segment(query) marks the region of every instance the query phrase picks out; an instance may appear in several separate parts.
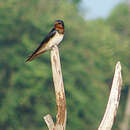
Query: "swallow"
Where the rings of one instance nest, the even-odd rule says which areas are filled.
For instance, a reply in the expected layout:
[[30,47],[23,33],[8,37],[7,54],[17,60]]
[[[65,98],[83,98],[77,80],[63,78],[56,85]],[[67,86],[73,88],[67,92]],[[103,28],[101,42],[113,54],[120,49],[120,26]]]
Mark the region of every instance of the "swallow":
[[43,40],[36,50],[27,58],[26,62],[31,61],[42,54],[48,50],[50,50],[53,46],[58,45],[59,45],[59,43],[63,40],[64,34],[64,22],[61,20],[56,20],[54,24],[54,27],[52,29]]

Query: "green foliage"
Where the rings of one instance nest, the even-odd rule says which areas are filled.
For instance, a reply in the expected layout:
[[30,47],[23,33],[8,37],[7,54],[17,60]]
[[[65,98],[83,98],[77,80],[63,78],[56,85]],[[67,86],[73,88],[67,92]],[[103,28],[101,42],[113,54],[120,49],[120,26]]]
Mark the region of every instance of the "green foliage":
[[109,18],[108,19],[109,24],[110,24],[112,25],[114,30],[118,32],[118,33],[124,37],[125,36],[129,37],[128,36],[130,35],[130,31],[129,27],[130,29],[130,25],[129,22],[130,24],[130,19],[129,15],[130,11],[128,10],[129,6],[130,5],[123,3],[125,4],[121,4],[116,7],[113,11]]
[[74,3],[74,4],[78,4],[82,1],[80,0],[67,0]]
[[130,16],[129,18],[130,14],[130,11],[128,9],[130,5],[128,5],[124,3],[119,5],[113,10],[113,11],[107,21],[108,24],[112,26],[111,27],[112,31],[113,31],[119,35],[119,39],[121,44],[119,46],[121,47],[117,47],[117,51],[116,56],[119,57],[121,62],[122,62],[123,66],[123,70],[124,70],[123,72],[125,77],[124,81],[126,86],[129,86],[130,82],[129,76],[130,74],[130,68],[129,70],[130,62],[129,63],[130,55],[129,46],[130,36],[129,38],[130,34]]
[[[129,52],[128,40],[120,40],[120,36],[117,32],[113,31],[111,26],[107,25],[105,21],[99,20],[86,23],[86,21],[80,16],[76,7],[74,4],[67,1],[41,0],[11,0],[6,1],[2,0],[0,2],[0,49],[1,47],[0,56],[0,111],[1,115],[0,120],[0,129],[5,130],[24,130],[28,129],[33,130],[38,130],[47,129],[46,125],[42,119],[45,114],[50,113],[54,116],[56,115],[55,97],[53,87],[49,52],[46,53],[30,63],[25,63],[26,58],[39,44],[43,38],[53,26],[53,22],[57,19],[62,19],[65,23],[65,36],[63,41],[60,46],[60,51],[62,67],[67,100],[68,119],[67,124],[67,130],[80,130],[78,129],[87,130],[85,129],[92,130],[97,129],[105,109],[109,92],[109,86],[111,85],[115,64],[119,59],[123,65],[124,74],[129,74],[129,68],[127,63]],[[129,81],[126,75],[125,86]],[[118,122],[116,126],[117,128]]]
[[130,6],[129,4],[123,3],[119,5],[114,9],[109,17],[106,22],[111,26],[111,31],[119,35],[120,43],[118,47],[116,47],[116,58],[117,56],[120,60],[122,64],[123,72],[123,81],[124,85],[121,98],[121,103],[119,104],[123,104],[119,107],[120,113],[118,115],[118,119],[117,119],[114,127],[112,128],[117,130],[120,128],[116,128],[116,126],[119,122],[123,121],[121,119],[121,114],[125,114],[121,112],[125,110],[125,106],[126,100],[130,100],[125,96],[128,95],[128,88],[130,85],[130,81],[129,77],[130,73],[130,67],[129,69],[130,63],[129,61],[130,57],[130,48],[129,43],[130,39],[129,35],[130,37],[130,9],[129,11]]

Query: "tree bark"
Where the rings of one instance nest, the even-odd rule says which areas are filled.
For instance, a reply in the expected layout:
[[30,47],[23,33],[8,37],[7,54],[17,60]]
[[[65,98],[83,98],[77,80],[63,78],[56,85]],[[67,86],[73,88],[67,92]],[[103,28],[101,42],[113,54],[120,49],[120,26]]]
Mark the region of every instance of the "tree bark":
[[57,110],[58,110],[56,118],[56,124],[54,124],[51,116],[49,115],[45,116],[44,119],[49,129],[50,130],[65,130],[66,126],[67,111],[66,108],[66,101],[64,87],[62,76],[61,66],[60,62],[59,51],[57,46],[54,46],[51,51],[51,61],[52,67],[53,79],[55,90],[56,98]]
[[117,111],[120,99],[120,96],[122,84],[121,68],[120,62],[119,61],[116,65],[115,72],[114,76],[111,90],[107,106],[104,116],[102,120],[98,129],[99,130],[111,130],[114,120],[116,116]]

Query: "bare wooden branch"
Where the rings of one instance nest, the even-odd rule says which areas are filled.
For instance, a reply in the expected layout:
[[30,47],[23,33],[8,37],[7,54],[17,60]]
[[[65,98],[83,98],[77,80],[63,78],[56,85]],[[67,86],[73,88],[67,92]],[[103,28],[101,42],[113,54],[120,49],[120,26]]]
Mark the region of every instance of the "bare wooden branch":
[[[53,122],[51,116],[46,116],[44,117],[45,121],[46,122],[49,129],[50,130],[65,130],[66,126],[67,111],[66,108],[66,101],[64,87],[62,75],[60,60],[58,47],[56,46],[54,46],[51,51],[51,58],[52,68],[53,78],[55,90],[56,98],[57,110],[58,110],[56,118],[56,124],[54,126],[53,125],[55,123],[51,123]],[[53,127],[51,127],[50,128],[51,124]]]
[[120,96],[122,84],[121,68],[120,62],[119,61],[116,65],[115,69],[115,73],[114,76],[111,90],[107,106],[104,116],[98,129],[99,130],[111,130],[114,120],[116,116],[117,111],[120,99]]
[[55,128],[53,120],[51,116],[52,115],[47,114],[49,115],[44,116],[44,119],[49,129],[50,130],[54,130],[54,126]]

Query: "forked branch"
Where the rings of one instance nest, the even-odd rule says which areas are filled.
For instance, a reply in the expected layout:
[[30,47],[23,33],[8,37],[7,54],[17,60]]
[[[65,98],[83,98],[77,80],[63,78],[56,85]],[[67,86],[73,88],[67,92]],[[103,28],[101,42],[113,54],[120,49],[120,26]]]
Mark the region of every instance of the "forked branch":
[[66,108],[66,101],[64,87],[62,76],[61,66],[60,62],[59,51],[57,46],[54,46],[51,51],[51,61],[52,67],[53,79],[55,90],[56,98],[57,110],[58,110],[56,118],[56,124],[54,124],[54,123],[51,116],[50,115],[46,115],[44,118],[45,121],[49,129],[50,130],[65,130],[66,126],[67,111]]

